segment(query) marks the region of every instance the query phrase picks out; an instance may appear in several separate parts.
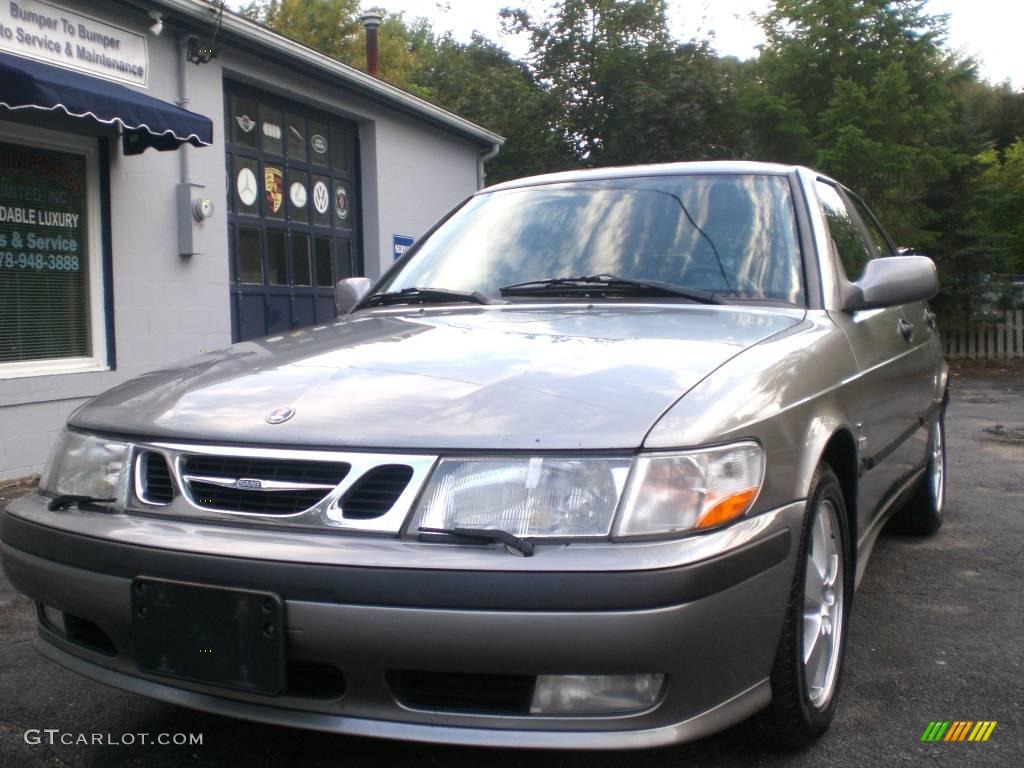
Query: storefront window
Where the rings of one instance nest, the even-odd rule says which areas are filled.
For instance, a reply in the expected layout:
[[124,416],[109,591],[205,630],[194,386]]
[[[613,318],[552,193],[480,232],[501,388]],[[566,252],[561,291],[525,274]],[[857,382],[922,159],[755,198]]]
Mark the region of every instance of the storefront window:
[[302,233],[292,234],[292,269],[293,279],[292,284],[298,286],[311,286],[309,235]]
[[102,334],[95,333],[102,324],[102,305],[94,306],[94,292],[101,297],[101,285],[93,287],[99,268],[93,242],[97,234],[91,213],[96,202],[94,150],[70,151],[36,142],[28,143],[12,135],[13,140],[0,139],[0,377],[47,372],[44,365],[73,363],[96,367],[99,355],[105,356]]
[[269,277],[270,285],[288,285],[287,266],[285,255],[286,245],[286,232],[282,230],[268,230],[266,234],[267,242],[267,258]]
[[323,287],[332,287],[334,284],[333,273],[333,268],[330,249],[330,239],[326,237],[317,237],[315,241],[316,277],[318,286]]
[[239,227],[238,239],[239,271],[239,278],[240,282],[251,284],[263,284],[262,258],[260,236],[260,230],[252,227]]

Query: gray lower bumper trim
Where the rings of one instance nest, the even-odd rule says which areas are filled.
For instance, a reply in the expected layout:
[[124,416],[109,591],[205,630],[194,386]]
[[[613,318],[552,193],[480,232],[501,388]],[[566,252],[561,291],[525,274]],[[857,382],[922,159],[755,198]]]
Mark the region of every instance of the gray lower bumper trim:
[[131,676],[89,663],[59,649],[37,636],[35,646],[44,656],[79,674],[105,684],[167,703],[225,716],[258,722],[343,734],[432,743],[512,748],[563,749],[626,749],[649,748],[698,739],[746,719],[766,706],[771,700],[770,683],[766,679],[717,706],[683,722],[648,730],[618,731],[571,731],[513,730],[435,726],[374,720],[276,708],[227,699],[180,689]]

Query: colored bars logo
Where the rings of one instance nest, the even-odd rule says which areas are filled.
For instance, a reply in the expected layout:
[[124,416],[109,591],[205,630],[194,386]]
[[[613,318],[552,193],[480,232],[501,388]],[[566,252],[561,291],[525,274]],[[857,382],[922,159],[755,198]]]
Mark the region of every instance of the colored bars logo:
[[921,737],[922,742],[956,741],[960,742],[965,741],[980,742],[988,740],[997,725],[997,721],[931,721],[924,731]]

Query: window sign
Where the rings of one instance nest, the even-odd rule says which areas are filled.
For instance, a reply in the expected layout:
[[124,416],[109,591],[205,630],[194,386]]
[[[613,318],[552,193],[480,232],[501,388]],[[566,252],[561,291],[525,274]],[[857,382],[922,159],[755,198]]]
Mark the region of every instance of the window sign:
[[395,234],[393,236],[393,257],[395,261],[401,258],[414,243],[414,237]]
[[83,155],[0,142],[0,363],[90,356],[86,195],[86,161]]
[[107,79],[146,87],[148,78],[148,53],[146,36],[39,0],[7,0],[0,4],[0,50],[10,53]]

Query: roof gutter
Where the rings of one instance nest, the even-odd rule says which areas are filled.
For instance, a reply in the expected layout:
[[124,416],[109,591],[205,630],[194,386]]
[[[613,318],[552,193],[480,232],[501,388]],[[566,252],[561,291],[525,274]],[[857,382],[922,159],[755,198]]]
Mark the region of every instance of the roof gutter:
[[[388,83],[329,57],[226,9],[223,15],[221,32],[237,36],[263,48],[274,51],[288,58],[327,73],[357,91],[378,101],[425,119],[492,149],[504,143],[504,137]],[[203,0],[156,0],[161,6],[205,25],[211,25],[216,8]]]

